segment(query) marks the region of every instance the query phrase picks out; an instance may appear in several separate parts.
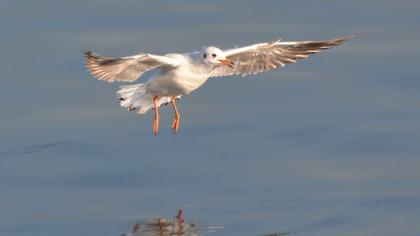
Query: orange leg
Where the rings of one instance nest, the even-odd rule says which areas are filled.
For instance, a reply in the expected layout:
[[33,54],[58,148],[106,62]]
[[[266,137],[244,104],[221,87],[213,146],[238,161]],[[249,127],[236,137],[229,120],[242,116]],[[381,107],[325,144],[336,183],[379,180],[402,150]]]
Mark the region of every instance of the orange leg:
[[155,111],[154,122],[153,131],[155,135],[157,135],[159,128],[159,113],[157,103],[158,96],[156,96],[153,98],[153,102]]
[[163,219],[159,219],[159,223],[158,221],[159,224],[160,236],[164,236],[164,231],[165,223]]
[[175,134],[177,132],[179,127],[180,121],[180,116],[177,109],[176,104],[176,97],[172,97],[171,99],[171,103],[173,107],[175,113],[175,117],[172,124],[172,128]]

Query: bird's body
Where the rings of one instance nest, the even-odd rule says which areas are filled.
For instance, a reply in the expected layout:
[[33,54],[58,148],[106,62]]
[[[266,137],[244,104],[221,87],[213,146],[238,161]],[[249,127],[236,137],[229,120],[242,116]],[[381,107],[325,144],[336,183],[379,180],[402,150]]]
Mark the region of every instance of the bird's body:
[[96,78],[110,82],[118,81],[129,82],[135,81],[147,71],[154,71],[145,83],[123,86],[117,93],[122,106],[131,111],[137,110],[139,114],[146,113],[152,106],[155,110],[154,134],[157,134],[159,121],[158,109],[161,105],[171,102],[176,115],[172,127],[176,133],[179,126],[179,115],[176,105],[176,100],[182,96],[188,94],[202,86],[209,78],[222,76],[237,75],[245,76],[284,66],[289,63],[293,63],[300,59],[306,58],[311,54],[316,53],[323,49],[327,49],[349,40],[351,36],[331,40],[319,41],[283,42],[279,41],[255,44],[246,47],[231,49],[223,51],[215,47],[208,47],[196,52],[179,54],[173,53],[161,56],[142,53],[133,56],[118,58],[110,58],[97,55],[89,51],[85,53],[87,67]]
[[210,68],[201,62],[197,56],[198,53],[189,53],[185,54],[169,54],[165,56],[175,59],[179,61],[179,65],[173,68],[163,68],[158,70],[157,73],[150,77],[146,83],[146,91],[156,95],[169,97],[186,95],[198,88],[206,82],[209,77]]

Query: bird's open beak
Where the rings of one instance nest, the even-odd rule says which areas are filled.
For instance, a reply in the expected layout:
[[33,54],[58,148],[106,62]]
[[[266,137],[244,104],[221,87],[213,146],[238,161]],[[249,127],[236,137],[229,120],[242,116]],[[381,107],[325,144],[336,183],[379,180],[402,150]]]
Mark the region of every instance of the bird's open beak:
[[234,64],[231,60],[227,59],[220,59],[222,60],[218,60],[221,64],[229,67],[232,68],[234,67]]

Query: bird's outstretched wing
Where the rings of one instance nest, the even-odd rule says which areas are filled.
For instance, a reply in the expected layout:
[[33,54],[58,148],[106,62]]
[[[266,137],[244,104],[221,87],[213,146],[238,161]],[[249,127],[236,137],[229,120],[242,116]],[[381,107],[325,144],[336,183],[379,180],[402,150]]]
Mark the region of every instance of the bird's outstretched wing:
[[233,69],[226,66],[219,66],[213,69],[210,73],[210,77],[216,77],[234,75],[240,75],[245,76],[250,74],[254,74],[279,67],[283,67],[287,64],[296,62],[297,60],[306,58],[311,54],[317,53],[321,50],[326,49],[339,45],[352,38],[354,36],[348,36],[335,39],[322,41],[306,41],[286,42],[278,41],[261,43],[239,48],[224,50],[227,59],[231,60],[234,64]]
[[85,52],[85,63],[87,68],[93,76],[100,80],[111,82],[120,81],[129,82],[137,80],[144,72],[160,67],[176,67],[178,64],[178,60],[168,57],[142,53],[137,55],[127,57],[115,58],[105,57],[94,53],[90,51]]

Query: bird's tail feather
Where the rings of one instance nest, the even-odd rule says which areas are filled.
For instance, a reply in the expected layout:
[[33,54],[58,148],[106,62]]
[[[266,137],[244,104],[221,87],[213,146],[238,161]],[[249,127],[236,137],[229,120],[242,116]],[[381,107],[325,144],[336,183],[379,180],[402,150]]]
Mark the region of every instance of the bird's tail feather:
[[[137,113],[142,114],[146,113],[150,108],[153,108],[153,101],[154,95],[146,93],[145,84],[141,83],[141,84],[130,85],[126,86],[122,86],[117,92],[117,96],[120,101],[121,106],[126,107],[129,111],[133,111],[137,110]],[[159,97],[157,101],[157,106],[159,107],[162,105],[168,104],[171,100],[171,97]]]

